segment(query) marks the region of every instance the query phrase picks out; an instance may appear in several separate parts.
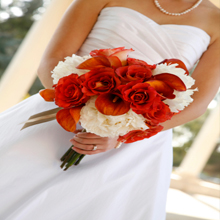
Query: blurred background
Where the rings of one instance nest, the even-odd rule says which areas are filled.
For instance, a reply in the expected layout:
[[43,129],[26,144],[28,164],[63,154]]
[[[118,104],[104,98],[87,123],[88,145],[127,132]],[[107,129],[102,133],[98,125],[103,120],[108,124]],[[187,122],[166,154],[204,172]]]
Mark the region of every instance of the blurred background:
[[[220,219],[219,210],[220,205],[219,201],[220,193],[220,150],[219,127],[219,105],[220,93],[218,93],[215,98],[210,104],[205,114],[193,121],[173,129],[173,173],[171,183],[171,189],[168,196],[167,219],[172,220]],[[10,107],[23,99],[36,93],[43,87],[36,75],[36,68],[39,64],[40,58],[60,18],[65,10],[71,2],[70,0],[0,0],[0,106],[0,112]],[[207,216],[202,212],[202,207],[195,203],[195,205],[198,209],[198,213],[191,214],[176,207],[173,203],[178,204],[175,198],[182,198],[186,202],[186,195],[191,196],[196,201],[209,207]],[[15,87],[20,81],[22,85],[15,90],[20,92],[10,104],[5,98],[6,96],[10,97],[8,87]],[[220,1],[213,0],[212,2],[219,7]],[[178,203],[183,207],[187,204]],[[22,80],[23,76],[27,80]]]

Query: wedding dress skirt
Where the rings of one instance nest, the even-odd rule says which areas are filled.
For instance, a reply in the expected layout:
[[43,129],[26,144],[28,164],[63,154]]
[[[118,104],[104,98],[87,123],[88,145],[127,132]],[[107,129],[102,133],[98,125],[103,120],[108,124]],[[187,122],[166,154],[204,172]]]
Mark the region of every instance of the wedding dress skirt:
[[[169,187],[172,164],[172,131],[168,130],[157,134],[149,139],[130,144],[125,144],[119,149],[114,149],[107,152],[85,157],[79,166],[70,168],[66,173],[60,169],[60,158],[71,145],[69,140],[74,136],[60,127],[57,122],[53,121],[27,128],[21,131],[22,123],[32,115],[43,111],[55,108],[54,103],[45,102],[40,96],[36,94],[11,108],[0,115],[0,219],[9,220],[128,220],[165,220],[165,213],[166,195]],[[128,56],[144,60],[151,64],[159,62],[166,58],[177,58],[183,60],[190,70],[207,48],[210,38],[208,34],[199,28],[185,25],[159,25],[152,20],[132,9],[121,7],[112,7],[103,9],[94,28],[79,51],[78,55],[87,55],[91,50],[103,48],[112,48],[124,46],[136,50]]]

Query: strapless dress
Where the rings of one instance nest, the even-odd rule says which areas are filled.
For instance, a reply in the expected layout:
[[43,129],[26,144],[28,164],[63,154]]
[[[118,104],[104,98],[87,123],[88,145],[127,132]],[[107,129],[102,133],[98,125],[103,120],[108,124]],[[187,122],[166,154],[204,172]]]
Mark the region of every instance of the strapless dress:
[[[22,123],[32,115],[56,107],[53,103],[45,102],[40,96],[36,94],[0,114],[0,210],[0,219],[9,220],[128,220],[165,220],[166,197],[170,182],[170,176],[172,169],[172,130],[163,131],[148,139],[129,144],[125,144],[120,148],[103,153],[85,157],[79,166],[70,168],[66,173],[60,169],[60,158],[70,146],[69,140],[74,135],[62,129],[57,122],[53,121],[27,128],[21,131]],[[157,63],[164,59],[175,58],[181,59],[190,70],[209,46],[210,36],[204,31],[196,27],[185,25],[160,25],[144,15],[131,9],[122,7],[109,7],[102,10],[95,25],[77,54],[84,55],[95,49],[120,47],[131,48],[135,50],[128,56],[144,60],[150,64]]]

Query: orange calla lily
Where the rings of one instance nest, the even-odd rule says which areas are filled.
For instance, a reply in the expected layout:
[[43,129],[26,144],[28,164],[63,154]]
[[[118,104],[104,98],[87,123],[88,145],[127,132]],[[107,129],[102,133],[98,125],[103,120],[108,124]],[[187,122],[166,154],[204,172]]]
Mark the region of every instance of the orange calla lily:
[[166,59],[159,63],[159,64],[164,63],[169,64],[167,65],[172,64],[178,63],[177,64],[179,65],[175,67],[177,68],[181,68],[185,70],[186,71],[185,74],[188,75],[189,75],[189,72],[185,65],[182,61],[178,59],[173,58],[171,59]]
[[117,94],[102,94],[104,95],[99,95],[97,99],[96,100],[95,105],[99,112],[106,115],[111,115],[115,116],[124,114],[128,112],[130,108],[130,103],[125,101]]
[[165,97],[170,99],[174,99],[175,97],[174,93],[173,95],[174,89],[169,86],[164,82],[159,80],[150,80],[145,82],[145,83],[149,84],[151,86],[161,95]]
[[56,117],[57,121],[66,131],[73,132],[76,130],[76,125],[79,120],[80,116],[80,111],[82,107],[83,106],[79,106],[74,108],[68,109],[63,109],[57,112]]
[[168,85],[175,90],[180,91],[186,91],[186,87],[182,80],[178,77],[172,74],[166,73],[161,73],[163,74],[159,74],[154,77],[157,81],[158,80],[165,82]]
[[109,61],[106,57],[102,56],[96,56],[98,57],[93,57],[89,59],[88,59],[80,64],[75,68],[80,69],[86,69],[90,70],[94,68],[101,67],[110,67],[111,65]]
[[39,94],[43,97],[45,101],[51,102],[54,101],[55,97],[55,90],[53,89],[46,89],[39,91]]
[[75,121],[77,124],[80,118],[80,112],[83,106],[82,104],[81,106],[79,106],[69,109],[71,115]]

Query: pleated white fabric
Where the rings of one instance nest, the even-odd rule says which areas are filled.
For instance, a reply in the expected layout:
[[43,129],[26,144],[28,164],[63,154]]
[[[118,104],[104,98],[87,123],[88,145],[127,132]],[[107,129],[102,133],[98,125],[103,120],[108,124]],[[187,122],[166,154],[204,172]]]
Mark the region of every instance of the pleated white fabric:
[[[62,220],[110,220],[114,219],[121,220],[165,220],[165,212],[166,196],[170,181],[170,175],[172,167],[172,130],[162,132],[151,138],[130,144],[125,144],[119,149],[91,156],[86,156],[78,167],[74,167],[65,172],[60,169],[60,163],[59,159],[70,146],[69,140],[74,135],[65,131],[54,121],[31,127],[21,131],[21,122],[25,121],[30,115],[57,107],[52,103],[47,103],[37,94],[11,108],[0,115],[0,219],[9,220]],[[150,63],[157,63],[166,58],[178,58],[183,60],[190,69],[207,48],[210,38],[204,31],[195,27],[180,25],[159,25],[145,16],[131,9],[120,7],[112,7],[103,9],[92,31],[77,54],[82,55],[88,54],[91,50],[103,48],[111,48],[124,46],[135,50],[130,56],[144,60]]]

